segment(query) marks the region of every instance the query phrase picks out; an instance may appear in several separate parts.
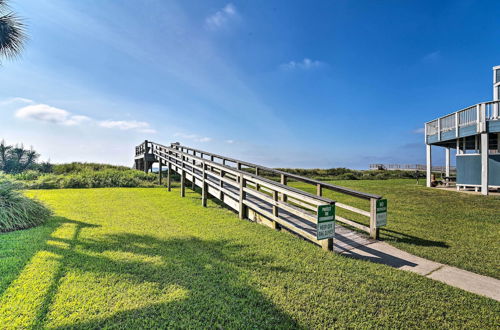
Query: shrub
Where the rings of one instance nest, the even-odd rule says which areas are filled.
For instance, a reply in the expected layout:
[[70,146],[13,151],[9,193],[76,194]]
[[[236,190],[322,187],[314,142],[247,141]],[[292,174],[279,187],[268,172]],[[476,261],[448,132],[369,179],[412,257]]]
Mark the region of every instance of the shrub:
[[33,227],[41,224],[45,222],[51,213],[43,204],[36,200],[28,198],[19,191],[20,186],[9,180],[4,177],[0,177],[0,232],[5,232]]
[[17,180],[28,181],[36,180],[41,174],[40,172],[33,170],[29,170],[16,174],[13,175],[13,178]]

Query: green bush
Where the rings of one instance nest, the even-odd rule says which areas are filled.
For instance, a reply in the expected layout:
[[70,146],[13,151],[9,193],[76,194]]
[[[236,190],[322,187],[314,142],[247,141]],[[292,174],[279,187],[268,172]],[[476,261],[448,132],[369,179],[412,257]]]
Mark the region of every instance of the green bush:
[[116,187],[152,187],[156,185],[157,179],[157,175],[152,173],[143,173],[145,172],[129,169],[124,170],[120,169],[103,168],[100,170],[92,170],[88,169],[82,170],[81,167],[78,171],[65,174],[50,174],[40,175],[37,180],[29,182],[25,182],[25,187],[32,189],[49,189],[72,188],[93,188]]
[[21,186],[9,180],[4,177],[0,177],[0,232],[5,232],[33,227],[41,224],[45,222],[51,213],[43,204],[36,200],[28,198],[19,191]]
[[28,170],[26,171],[12,175],[15,180],[30,181],[38,179],[38,178],[41,174],[41,173],[35,170]]
[[59,164],[53,165],[52,170],[53,174],[66,174],[83,172],[90,171],[97,172],[95,171],[114,170],[125,171],[129,171],[132,169],[125,166],[121,166],[106,164],[95,163],[91,163],[71,162],[73,163]]

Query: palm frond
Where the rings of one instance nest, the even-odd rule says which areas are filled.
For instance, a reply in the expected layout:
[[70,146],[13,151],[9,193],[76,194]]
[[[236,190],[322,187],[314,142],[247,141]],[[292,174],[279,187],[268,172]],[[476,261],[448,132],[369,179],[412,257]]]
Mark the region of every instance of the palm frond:
[[[27,37],[25,25],[21,19],[12,12],[9,12],[0,16],[0,57],[9,58],[13,58],[19,55],[22,50]],[[5,4],[5,0],[0,0],[0,6],[3,6]]]

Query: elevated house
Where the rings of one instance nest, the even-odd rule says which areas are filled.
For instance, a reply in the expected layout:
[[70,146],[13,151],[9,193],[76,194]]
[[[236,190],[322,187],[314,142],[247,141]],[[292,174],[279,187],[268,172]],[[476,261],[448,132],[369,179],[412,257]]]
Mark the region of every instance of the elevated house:
[[428,122],[425,125],[427,187],[431,187],[432,147],[437,146],[445,148],[445,159],[446,175],[450,176],[450,155],[451,149],[456,149],[456,189],[473,188],[484,195],[488,194],[489,190],[500,189],[500,66],[494,66],[493,71],[493,101],[479,103]]

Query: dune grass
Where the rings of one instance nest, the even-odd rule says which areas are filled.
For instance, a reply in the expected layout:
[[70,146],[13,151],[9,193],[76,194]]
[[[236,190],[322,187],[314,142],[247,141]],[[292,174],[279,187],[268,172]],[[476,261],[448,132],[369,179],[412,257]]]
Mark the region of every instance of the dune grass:
[[43,204],[36,200],[28,198],[22,194],[17,185],[10,180],[0,177],[0,233],[22,229],[30,228],[44,223],[50,215],[50,210],[46,208]]
[[[500,279],[500,197],[475,195],[424,187],[422,180],[418,186],[415,180],[393,179],[391,180],[350,180],[328,181],[335,184],[363,191],[382,195],[388,199],[388,225],[380,231],[381,239],[397,247],[419,256],[481,274],[490,276]],[[369,202],[364,200],[324,190],[324,195],[337,201],[369,210]],[[292,181],[291,185],[310,192],[315,192],[315,187]],[[353,214],[347,211],[338,210],[340,214],[356,218]],[[368,224],[368,217],[357,217],[358,221]]]
[[[327,252],[286,232],[278,232],[261,225],[239,220],[234,213],[210,201],[207,208],[200,207],[200,195],[187,190],[187,198],[180,198],[178,190],[130,188],[105,188],[99,189],[39,190],[28,192],[48,203],[57,213],[46,225],[25,231],[0,235],[0,256],[15,255],[9,258],[0,258],[0,323],[3,328],[209,328],[373,328],[495,328],[499,321],[500,303],[456,289],[414,274],[363,261],[351,259]],[[22,243],[30,240],[29,248]]]

